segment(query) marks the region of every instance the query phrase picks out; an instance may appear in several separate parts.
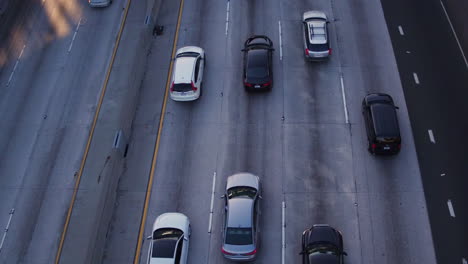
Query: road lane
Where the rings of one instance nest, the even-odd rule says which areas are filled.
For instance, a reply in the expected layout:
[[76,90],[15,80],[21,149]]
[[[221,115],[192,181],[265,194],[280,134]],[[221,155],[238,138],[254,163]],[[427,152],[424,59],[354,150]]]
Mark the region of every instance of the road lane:
[[[226,1],[198,0],[185,5],[178,46],[199,45],[208,52],[203,95],[198,101],[189,103],[169,102],[167,110],[145,233],[149,235],[152,221],[160,214],[169,211],[177,211],[187,214],[192,222],[192,235],[188,263],[229,263],[221,256],[223,200],[215,199],[211,234],[207,234],[213,178],[216,171],[215,196],[223,193],[227,176],[239,171],[250,171],[260,176],[263,184],[264,198],[261,202],[261,235],[262,243],[256,263],[281,263],[282,202],[286,201],[285,262],[299,263],[301,232],[315,223],[328,223],[343,231],[348,263],[435,263],[423,192],[406,109],[395,62],[379,0],[364,4],[357,1],[338,3],[303,1],[231,1],[229,11],[229,28],[226,36]],[[121,198],[116,210],[105,261],[124,263],[130,253],[136,232],[134,212],[141,202],[148,157],[152,155],[148,146],[153,143],[162,91],[163,77],[167,71],[167,55],[172,37],[165,35],[155,38],[147,78],[144,83],[141,108],[136,118],[128,159],[128,171],[122,178],[119,194]],[[405,147],[396,158],[371,157],[366,149],[366,138],[360,110],[361,101],[366,92],[390,92],[400,107],[399,115]],[[240,51],[246,38],[254,33],[267,35],[274,41],[274,83],[271,93],[246,94],[242,86],[242,59]],[[331,19],[330,32],[333,54],[329,61],[321,63],[306,62],[303,58],[301,20],[302,12],[311,9],[324,9]],[[160,23],[172,33],[176,10],[175,4],[164,3]],[[349,123],[344,115],[341,76],[344,84]],[[283,57],[280,61],[278,20],[282,27]],[[145,263],[148,244],[145,240],[140,263]]]
[[[465,87],[468,80],[466,74],[467,70],[464,58],[440,0],[423,2],[417,1],[382,1],[389,31],[395,52],[406,99],[408,104],[411,122],[420,165],[437,259],[438,263],[462,263],[462,259],[468,256],[467,223],[468,219],[467,210],[462,206],[468,199],[465,189],[466,181],[463,176],[468,169],[465,157],[466,143],[462,140],[468,128],[468,122],[459,116],[465,116],[467,112],[465,97]],[[466,7],[466,3],[456,3],[452,1],[443,1],[451,11],[452,18],[461,43],[466,43],[466,28],[460,27],[462,21],[467,19],[462,14]],[[397,23],[404,25],[406,34],[403,38],[392,30]],[[411,73],[418,72],[420,83],[416,88]],[[451,216],[448,200],[451,201],[455,217]]]
[[[63,219],[71,193],[68,189],[73,186],[74,178],[88,132],[88,126],[93,113],[105,66],[110,53],[108,49],[114,38],[116,21],[120,20],[120,11],[117,5],[103,14],[92,11],[86,4],[73,1],[50,1],[38,6],[30,16],[14,29],[21,34],[26,48],[8,87],[5,86],[10,76],[11,62],[6,65],[0,76],[1,89],[4,93],[0,103],[2,118],[0,125],[3,131],[0,142],[2,156],[0,161],[1,187],[0,221],[6,223],[7,215],[3,213],[15,208],[9,232],[0,256],[0,262],[11,263],[51,263],[62,227]],[[73,31],[82,17],[82,22],[74,41],[73,48],[68,52],[73,35]],[[13,52],[11,48],[6,52]]]

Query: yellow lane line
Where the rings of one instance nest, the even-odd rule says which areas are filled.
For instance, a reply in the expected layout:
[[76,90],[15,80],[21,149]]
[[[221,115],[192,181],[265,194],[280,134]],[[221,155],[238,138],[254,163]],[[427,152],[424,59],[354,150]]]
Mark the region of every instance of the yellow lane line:
[[176,51],[176,46],[178,41],[178,37],[180,26],[183,8],[184,0],[181,0],[179,8],[178,17],[175,33],[170,63],[167,78],[164,97],[163,103],[161,111],[157,135],[154,149],[151,167],[145,197],[145,201],[143,209],[143,213],[139,229],[139,233],[137,241],[137,247],[135,253],[134,260],[133,264],[139,264],[139,259],[140,257],[143,238],[143,234],[145,230],[145,227],[149,202],[151,196],[151,192],[153,183],[154,175],[158,153],[165,114],[167,103],[168,92],[172,74],[173,63]]
[[124,14],[123,19],[121,22],[118,34],[113,51],[110,63],[106,74],[104,83],[101,92],[97,107],[87,141],[84,153],[81,162],[76,181],[74,186],[73,193],[68,210],[65,223],[64,225],[54,263],[57,264],[61,261],[60,260],[64,243],[68,229],[73,209],[81,179],[83,171],[87,158],[92,140],[97,122],[100,111],[104,97],[106,92],[109,79],[119,45],[125,23],[127,18],[128,12],[130,6],[131,0],[128,0],[127,3]]

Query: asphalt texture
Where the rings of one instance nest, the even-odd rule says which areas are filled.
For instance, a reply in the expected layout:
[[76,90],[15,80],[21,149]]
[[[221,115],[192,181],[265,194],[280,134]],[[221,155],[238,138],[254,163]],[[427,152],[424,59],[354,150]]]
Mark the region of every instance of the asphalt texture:
[[[436,263],[423,192],[408,116],[389,36],[379,1],[229,1],[229,15],[227,1],[198,0],[185,2],[177,47],[195,45],[204,48],[207,56],[201,99],[193,102],[168,101],[163,127],[143,239],[150,234],[153,222],[160,213],[175,211],[186,214],[191,221],[192,229],[188,263],[230,263],[221,255],[223,216],[224,207],[222,199],[227,177],[235,172],[246,171],[259,175],[263,189],[260,222],[261,245],[256,263],[281,263],[283,255],[286,263],[300,263],[301,233],[315,223],[328,223],[343,232],[347,263]],[[144,239],[141,253],[135,250],[160,114],[177,20],[178,1],[163,1],[156,24],[164,25],[164,34],[154,37],[141,90],[141,95],[130,138],[125,172],[121,177],[113,220],[109,230],[104,263],[130,263],[138,253],[142,264],[147,262],[148,242]],[[362,99],[368,92],[388,92],[400,107],[399,115],[405,147],[398,156],[384,158],[372,156],[367,152],[365,131],[360,108]],[[266,34],[274,42],[273,67],[274,80],[272,91],[264,93],[247,93],[242,86],[242,44],[251,34]],[[301,17],[303,12],[312,9],[324,10],[330,18],[330,36],[333,53],[329,61],[314,64],[303,59]],[[210,204],[214,185],[212,226],[210,226]],[[345,118],[343,90],[345,94],[349,121]],[[284,201],[285,237],[281,236]],[[226,16],[230,20],[226,32]],[[281,25],[281,47],[279,31]]]
[[[464,139],[468,130],[468,108],[466,103],[468,78],[468,70],[440,2],[433,0],[425,1],[383,0],[382,2],[387,23],[395,52],[409,113],[416,146],[428,209],[436,254],[438,263],[462,263],[463,259],[468,259],[468,211],[466,207],[468,200],[466,172],[468,171],[468,163],[466,159],[466,151],[468,144]],[[465,4],[461,2],[448,1],[447,10],[453,10],[454,21],[465,20],[465,27],[455,27],[459,37],[467,36],[466,21]],[[420,84],[416,84],[412,73],[418,74]],[[448,203],[450,199],[454,213],[452,217]],[[404,35],[399,34],[398,26],[403,27]],[[432,130],[434,142],[430,139],[428,130]],[[468,45],[462,45],[465,53],[468,49]]]

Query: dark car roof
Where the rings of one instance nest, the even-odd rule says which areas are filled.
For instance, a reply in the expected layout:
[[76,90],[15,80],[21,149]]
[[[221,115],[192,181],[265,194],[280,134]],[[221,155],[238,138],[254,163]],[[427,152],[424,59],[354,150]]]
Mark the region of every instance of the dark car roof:
[[399,137],[400,135],[399,127],[395,109],[394,105],[383,103],[378,103],[374,104],[371,104],[370,108],[372,112],[372,117],[374,125],[375,133],[377,137]]
[[250,50],[248,53],[248,66],[251,67],[265,66],[265,68],[268,64],[268,51],[266,50],[260,49],[256,49],[254,50]]

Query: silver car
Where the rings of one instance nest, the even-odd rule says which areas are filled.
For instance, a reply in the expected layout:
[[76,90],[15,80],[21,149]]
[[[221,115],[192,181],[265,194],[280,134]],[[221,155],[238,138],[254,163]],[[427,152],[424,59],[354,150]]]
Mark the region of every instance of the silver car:
[[325,13],[321,11],[314,10],[312,11],[308,11],[303,14],[303,34],[305,54],[306,59],[318,61],[327,59],[331,55],[331,51],[328,34],[328,22],[327,17]]
[[255,259],[257,253],[259,242],[259,218],[260,212],[259,208],[260,190],[260,184],[259,177],[250,173],[237,173],[227,178],[226,194],[222,196],[225,200],[225,207],[222,252],[225,258],[235,261],[251,261]]

